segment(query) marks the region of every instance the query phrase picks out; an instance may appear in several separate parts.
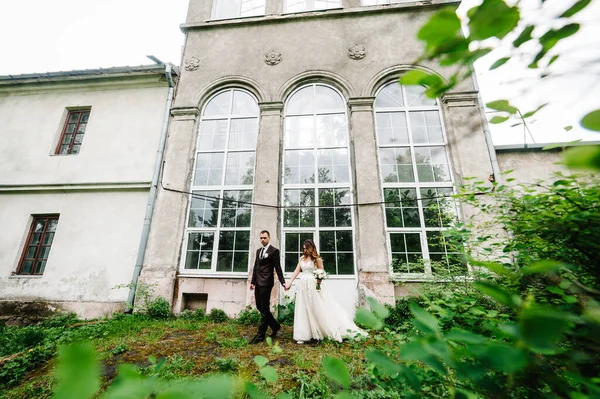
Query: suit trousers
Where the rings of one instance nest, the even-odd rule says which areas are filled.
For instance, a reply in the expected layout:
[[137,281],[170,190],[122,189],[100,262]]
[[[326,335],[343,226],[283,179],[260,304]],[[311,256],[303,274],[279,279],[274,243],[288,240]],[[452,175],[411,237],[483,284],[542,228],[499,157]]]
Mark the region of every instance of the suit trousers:
[[279,330],[280,325],[275,319],[270,310],[270,301],[271,293],[273,286],[255,286],[255,296],[256,306],[261,315],[261,323],[257,334],[264,337],[266,335],[267,329],[270,326],[273,331]]

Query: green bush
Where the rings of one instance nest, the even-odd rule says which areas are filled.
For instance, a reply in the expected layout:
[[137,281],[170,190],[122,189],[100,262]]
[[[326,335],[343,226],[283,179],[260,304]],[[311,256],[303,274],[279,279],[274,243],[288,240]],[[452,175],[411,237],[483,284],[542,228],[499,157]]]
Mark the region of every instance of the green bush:
[[220,372],[228,373],[237,371],[238,367],[238,361],[232,358],[215,358],[213,363]]
[[259,311],[248,306],[243,310],[242,310],[238,316],[237,320],[240,324],[248,326],[254,325],[258,325],[261,319],[261,315]]
[[198,308],[194,310],[187,309],[183,310],[178,316],[180,318],[185,320],[196,321],[203,321],[206,317],[205,311],[200,308]]
[[56,328],[65,327],[69,325],[74,324],[80,321],[75,313],[72,312],[70,313],[59,314],[49,318],[45,319],[41,324],[41,326],[51,328]]
[[221,323],[225,322],[229,320],[229,318],[223,309],[212,308],[208,316],[209,320],[215,323]]
[[149,302],[147,309],[147,312],[150,317],[154,319],[168,319],[171,315],[171,310],[169,302],[165,299],[161,297],[158,297]]
[[278,315],[278,320],[281,324],[285,325],[292,326],[294,322],[295,303],[295,299],[290,301],[284,305],[277,305]]

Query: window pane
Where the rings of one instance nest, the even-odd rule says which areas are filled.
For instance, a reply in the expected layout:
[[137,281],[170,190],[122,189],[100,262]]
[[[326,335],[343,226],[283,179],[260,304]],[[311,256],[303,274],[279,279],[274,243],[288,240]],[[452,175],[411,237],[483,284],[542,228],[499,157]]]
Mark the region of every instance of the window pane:
[[81,123],[87,123],[89,118],[90,111],[84,111],[81,118]]
[[341,183],[345,183],[349,182],[349,175],[348,154],[347,149],[332,149],[328,150],[322,150],[318,151],[318,183],[329,183],[334,182]]
[[239,153],[229,153],[227,159],[227,164],[225,176],[225,185],[251,185],[253,181],[255,159],[254,156],[254,152],[241,152]]
[[446,182],[450,181],[450,174],[448,162],[445,149],[443,146],[438,146],[434,147],[415,147],[415,157],[417,165],[417,171],[420,182]]
[[457,212],[454,201],[452,198],[453,190],[450,188],[426,188],[421,190],[421,194],[425,223],[426,227],[448,227],[453,226],[456,222],[457,216]]
[[315,168],[314,163],[314,156],[313,151],[295,150],[289,150],[285,152],[285,172],[284,183],[289,184],[293,184],[314,183],[314,172]]
[[443,143],[443,138],[441,124],[439,117],[438,111],[428,111],[424,112],[410,112],[410,116],[413,141],[416,143]]
[[211,264],[214,240],[214,233],[208,233],[204,232],[202,233],[189,233],[188,244],[188,249],[186,255],[186,260],[185,269],[210,269]]
[[83,134],[77,134],[75,137],[74,143],[77,144],[81,144],[83,139]]
[[412,85],[404,86],[406,94],[407,102],[409,106],[436,106],[436,100],[428,98],[425,94],[426,88],[422,86]]
[[32,260],[28,260],[24,262],[22,267],[21,270],[21,274],[32,274],[33,262]]
[[285,147],[289,149],[296,148],[310,148],[314,147],[313,130],[313,116],[294,116],[294,117],[285,117]]
[[314,207],[314,189],[290,190],[289,189],[284,191],[284,206],[287,207],[289,206],[300,207],[304,206],[308,208],[298,208],[284,209],[284,227],[311,227],[315,226]]
[[46,262],[46,260],[40,260],[36,262],[36,267],[34,273],[35,274],[42,274],[45,268]]
[[406,147],[399,147],[397,148],[380,148],[380,164],[384,183],[385,182],[415,182],[410,148]]
[[256,147],[256,141],[258,130],[258,118],[250,118],[246,119],[231,119],[231,130],[229,140],[229,150],[242,149],[249,149],[254,150]]
[[87,125],[84,123],[80,123],[77,128],[77,134],[84,134]]
[[219,94],[209,101],[206,107],[204,112],[204,116],[208,117],[213,116],[219,116],[230,115],[232,95],[232,91],[227,91]]
[[26,253],[25,258],[28,259],[34,259],[37,252],[38,246],[29,246]]
[[317,85],[315,88],[315,95],[316,99],[315,104],[317,113],[341,112],[345,112],[345,104],[342,98],[336,91],[329,87]]
[[231,272],[232,270],[233,256],[233,252],[230,251],[226,252],[219,251],[217,259],[217,263],[216,270],[222,272]]
[[335,252],[321,252],[320,254],[322,258],[324,270],[329,274],[335,275],[338,274],[337,269],[336,260],[336,256]]
[[198,151],[223,150],[225,146],[227,134],[227,119],[222,119],[220,120],[203,120],[200,125],[198,147]]
[[350,275],[354,274],[353,253],[337,253],[337,259],[338,273],[341,275]]
[[75,124],[74,123],[78,122],[80,114],[79,112],[71,112],[69,116],[69,120],[67,121],[71,124]]
[[214,198],[219,197],[219,191],[193,191],[193,194],[190,207],[190,214],[188,223],[188,227],[214,227],[216,224],[219,204],[219,200]]
[[402,91],[402,87],[399,83],[395,82],[384,87],[378,94],[375,101],[374,105],[375,109],[391,108],[395,108],[404,106],[404,103]]
[[391,113],[376,113],[377,127],[377,136],[379,141],[379,145],[389,145],[408,144],[408,132],[406,120],[406,114],[403,112],[395,112]]
[[392,255],[392,268],[395,273],[421,273],[425,271],[422,263],[422,251],[419,233],[390,233],[390,240]]
[[50,246],[42,246],[38,254],[38,258],[41,259],[47,259],[50,251]]
[[298,264],[298,261],[301,255],[301,246],[303,242],[307,239],[313,239],[313,233],[285,233],[285,272],[293,272]]
[[[235,90],[233,96],[232,115],[237,116],[258,116],[258,107],[253,97],[247,93],[241,91]],[[243,1],[243,3],[250,3],[247,1]],[[253,1],[255,3],[257,2]]]
[[316,118],[318,143],[319,147],[347,147],[347,130],[345,114],[336,114],[334,115],[318,115]]
[[243,191],[225,191],[223,194],[223,206],[221,218],[221,227],[249,227],[251,219],[251,205],[249,204],[252,200],[252,190],[245,190]]
[[71,153],[74,154],[75,154],[79,153],[80,147],[80,145],[78,144],[74,144],[76,145],[73,145]]
[[290,98],[286,107],[286,115],[303,115],[312,114],[314,111],[314,86],[311,85],[306,87],[299,90]]
[[220,185],[221,183],[224,155],[223,153],[209,153],[207,154],[197,153],[197,161],[194,181],[194,185],[198,186],[205,185]]
[[69,145],[70,145],[71,142],[73,138],[73,134],[65,134],[64,138],[63,139],[62,144]]

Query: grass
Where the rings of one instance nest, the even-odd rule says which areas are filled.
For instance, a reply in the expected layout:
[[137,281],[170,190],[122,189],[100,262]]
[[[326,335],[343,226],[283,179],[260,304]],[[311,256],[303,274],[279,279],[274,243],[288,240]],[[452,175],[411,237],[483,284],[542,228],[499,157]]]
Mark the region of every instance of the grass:
[[[105,321],[97,324],[71,328],[62,326],[60,334],[55,331],[51,337],[65,343],[88,339],[94,344],[103,365],[102,383],[105,388],[117,377],[117,366],[122,363],[134,364],[144,373],[152,369],[149,358],[153,356],[159,361],[165,358],[165,363],[156,377],[168,380],[203,376],[215,373],[229,373],[253,382],[273,396],[281,392],[291,392],[296,397],[323,397],[323,389],[331,391],[332,386],[323,373],[321,362],[324,357],[333,356],[343,359],[351,372],[357,373],[361,370],[367,370],[364,351],[367,347],[379,346],[383,343],[372,336],[359,344],[347,342],[341,344],[330,341],[297,345],[292,339],[293,327],[283,325],[277,339],[282,352],[275,355],[266,343],[252,345],[248,343],[256,332],[257,327],[241,325],[232,320],[224,323],[175,319],[163,321],[149,319],[142,316],[121,316],[114,320]],[[18,384],[8,387],[0,385],[0,398],[50,398],[55,384],[54,373],[55,359],[50,360],[31,370],[24,372]],[[266,356],[270,360],[268,364],[278,371],[279,377],[276,383],[267,383],[263,380],[253,359],[259,355]],[[355,381],[368,381],[367,376],[354,375]]]

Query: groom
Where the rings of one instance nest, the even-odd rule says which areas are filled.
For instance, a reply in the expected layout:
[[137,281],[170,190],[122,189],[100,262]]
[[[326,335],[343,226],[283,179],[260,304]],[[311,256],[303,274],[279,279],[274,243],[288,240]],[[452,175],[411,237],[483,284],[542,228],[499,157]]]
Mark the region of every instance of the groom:
[[254,344],[264,341],[268,326],[270,326],[272,331],[271,338],[275,338],[281,326],[275,319],[270,310],[270,302],[271,292],[274,285],[274,269],[276,272],[279,280],[284,287],[285,281],[280,263],[280,250],[270,245],[270,233],[264,229],[260,234],[261,248],[257,250],[251,283],[250,290],[255,290],[255,296],[256,306],[261,314],[261,324],[256,335],[250,342]]

